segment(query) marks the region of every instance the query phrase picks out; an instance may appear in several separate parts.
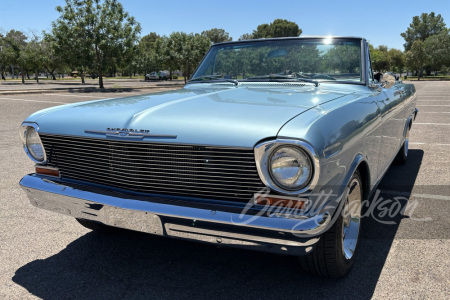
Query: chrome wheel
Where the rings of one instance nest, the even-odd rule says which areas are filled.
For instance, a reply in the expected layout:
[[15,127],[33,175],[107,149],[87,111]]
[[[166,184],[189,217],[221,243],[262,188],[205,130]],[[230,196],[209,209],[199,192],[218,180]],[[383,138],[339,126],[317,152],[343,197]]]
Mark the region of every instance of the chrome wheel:
[[406,132],[406,135],[404,145],[404,153],[405,157],[406,157],[408,153],[408,149],[409,135],[409,130],[410,132],[409,127]]
[[360,228],[361,210],[361,201],[362,195],[361,184],[359,180],[355,176],[349,184],[347,197],[344,206],[342,214],[343,218],[342,235],[342,248],[344,255],[346,259],[351,259],[353,256],[357,245],[359,232]]

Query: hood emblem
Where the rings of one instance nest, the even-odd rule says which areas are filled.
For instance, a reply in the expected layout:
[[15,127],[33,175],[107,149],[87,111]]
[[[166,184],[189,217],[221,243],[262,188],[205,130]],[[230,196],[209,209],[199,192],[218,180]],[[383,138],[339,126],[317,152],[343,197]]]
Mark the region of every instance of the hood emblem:
[[143,139],[144,137],[153,138],[177,138],[177,135],[166,135],[154,134],[150,134],[150,130],[122,128],[107,128],[107,129],[103,131],[99,130],[86,130],[84,131],[85,133],[106,135],[106,137],[114,137],[134,139]]

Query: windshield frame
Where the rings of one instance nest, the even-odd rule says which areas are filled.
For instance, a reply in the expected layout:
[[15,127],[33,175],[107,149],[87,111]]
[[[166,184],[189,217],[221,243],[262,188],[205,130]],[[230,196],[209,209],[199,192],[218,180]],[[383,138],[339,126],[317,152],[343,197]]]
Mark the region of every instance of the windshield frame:
[[[366,58],[367,60],[366,51],[366,40],[360,37],[353,37],[331,36],[315,36],[313,37],[295,37],[273,38],[260,39],[237,41],[219,43],[212,45],[208,51],[204,56],[189,79],[190,81],[187,83],[211,83],[211,81],[191,81],[194,77],[210,52],[213,51],[214,48],[219,47],[226,45],[236,45],[244,43],[262,43],[270,41],[270,42],[282,40],[297,40],[314,41],[328,39],[338,39],[346,41],[360,41],[360,52],[361,74],[361,81],[357,82],[353,81],[335,80],[320,80],[319,83],[347,84],[362,85],[367,85],[368,80],[367,75]],[[240,83],[244,83],[246,81],[237,81]]]

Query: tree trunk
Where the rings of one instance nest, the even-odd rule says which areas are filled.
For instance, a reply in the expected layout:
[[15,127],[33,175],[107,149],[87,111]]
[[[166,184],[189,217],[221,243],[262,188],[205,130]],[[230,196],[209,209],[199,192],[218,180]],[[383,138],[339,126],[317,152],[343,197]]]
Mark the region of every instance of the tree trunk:
[[23,68],[21,68],[22,83],[23,85],[25,82],[25,76]]
[[85,78],[84,73],[82,70],[80,74],[81,77],[82,85],[86,84],[85,83]]
[[54,72],[55,71],[51,72],[52,80],[56,80],[56,77]]
[[102,70],[99,70],[99,75],[98,73],[99,77],[99,87],[100,89],[104,89],[103,79],[103,75]]
[[6,81],[6,79],[4,75],[4,73],[2,70],[1,75],[2,78],[0,78]]
[[29,73],[27,69],[26,73],[27,79],[30,80]]
[[170,77],[170,81],[172,81],[172,70],[170,70],[169,73]]
[[14,79],[14,74],[15,76],[14,71],[14,66],[12,65],[11,64],[12,76],[11,78]]
[[38,77],[39,73],[38,75],[38,70],[36,70],[35,73],[35,75],[37,83],[39,83],[39,75]]
[[130,75],[129,76],[131,80],[132,78],[132,71],[130,67],[130,71],[129,69],[130,73]]

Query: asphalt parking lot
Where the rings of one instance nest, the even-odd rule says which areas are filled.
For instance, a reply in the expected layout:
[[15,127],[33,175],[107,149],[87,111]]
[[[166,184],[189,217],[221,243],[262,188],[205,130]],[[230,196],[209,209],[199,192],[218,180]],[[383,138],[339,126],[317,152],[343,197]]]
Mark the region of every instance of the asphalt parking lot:
[[71,218],[32,207],[18,183],[22,176],[33,171],[33,164],[23,151],[17,128],[27,116],[38,110],[57,105],[89,100],[125,96],[150,92],[140,90],[118,93],[92,93],[66,92],[35,94],[0,95],[0,220],[0,299],[42,298],[57,299],[189,298],[342,298],[449,299],[450,293],[450,82],[416,82],[419,114],[411,130],[408,163],[404,166],[391,166],[380,186],[384,198],[402,196],[400,202],[408,208],[403,216],[394,216],[390,225],[371,220],[363,224],[363,234],[355,265],[350,275],[339,281],[311,277],[298,271],[296,258],[292,257],[219,247],[124,231],[114,235],[104,235],[87,230]]

